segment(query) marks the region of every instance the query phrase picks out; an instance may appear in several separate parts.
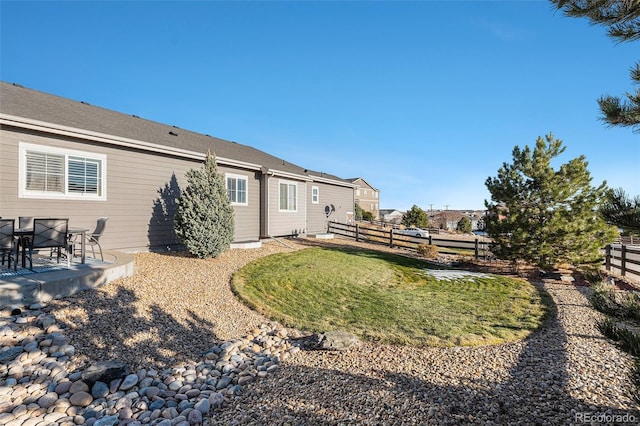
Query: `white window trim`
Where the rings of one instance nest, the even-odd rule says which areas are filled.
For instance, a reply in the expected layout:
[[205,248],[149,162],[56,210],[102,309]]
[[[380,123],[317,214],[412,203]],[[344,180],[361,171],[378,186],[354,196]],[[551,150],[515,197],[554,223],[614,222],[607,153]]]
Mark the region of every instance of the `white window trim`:
[[[311,189],[311,200],[312,204],[319,204],[319,187],[317,186],[312,186]],[[314,199],[314,190],[315,192],[315,202]]]
[[235,202],[230,201],[231,205],[244,206],[248,206],[249,190],[249,186],[248,177],[245,175],[236,174],[230,173],[225,173],[225,187],[228,191],[227,184],[227,178],[231,178],[239,180],[244,180],[245,182],[246,194],[246,202],[243,203]]
[[[107,156],[103,154],[34,144],[23,142],[19,142],[19,179],[18,198],[48,199],[82,200],[86,201],[107,201]],[[64,156],[65,160],[64,166],[65,168],[64,193],[56,193],[44,191],[35,191],[26,189],[26,175],[27,171],[26,162],[26,155],[27,151],[34,151],[49,154]],[[83,157],[101,161],[101,179],[100,183],[102,191],[102,195],[98,195],[86,194],[82,195],[68,192],[68,161],[69,157]]]
[[[290,213],[295,213],[298,211],[299,197],[298,182],[294,181],[284,180],[278,180],[278,210],[279,212]],[[294,209],[281,209],[280,204],[280,190],[281,184],[285,184],[289,186],[293,185],[296,189],[296,208]]]

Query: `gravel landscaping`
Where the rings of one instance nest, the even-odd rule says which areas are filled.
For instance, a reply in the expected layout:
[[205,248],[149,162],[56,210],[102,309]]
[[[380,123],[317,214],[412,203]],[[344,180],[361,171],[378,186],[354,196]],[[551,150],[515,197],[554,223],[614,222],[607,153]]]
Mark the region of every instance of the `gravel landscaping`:
[[[137,253],[135,275],[117,280],[95,291],[82,292],[20,317],[2,319],[0,333],[3,345],[16,347],[16,358],[0,369],[0,423],[13,424],[243,424],[500,424],[639,423],[638,407],[630,397],[635,391],[628,377],[633,359],[600,334],[594,324],[600,314],[591,308],[586,296],[590,288],[554,282],[536,283],[552,294],[558,313],[541,329],[523,341],[495,346],[442,348],[416,348],[362,343],[344,352],[301,350],[296,346],[297,331],[284,329],[244,306],[232,294],[229,284],[233,271],[259,257],[321,243],[287,240],[285,245],[271,241],[259,249],[228,251],[217,259],[200,260],[173,253]],[[82,383],[81,372],[95,362],[114,359],[122,360],[132,372],[123,382],[109,383],[103,395]],[[22,330],[19,323],[32,324],[28,331]],[[36,371],[47,362],[49,372]],[[54,360],[62,369],[53,371]],[[56,353],[45,350],[53,344]],[[1,349],[0,357],[9,352]]]

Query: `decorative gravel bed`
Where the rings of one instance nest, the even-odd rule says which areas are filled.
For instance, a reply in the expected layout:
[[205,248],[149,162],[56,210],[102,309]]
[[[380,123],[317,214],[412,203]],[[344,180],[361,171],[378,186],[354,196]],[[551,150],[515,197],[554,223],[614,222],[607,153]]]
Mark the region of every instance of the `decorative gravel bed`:
[[[137,253],[135,275],[110,283],[96,291],[78,293],[70,298],[50,303],[36,325],[54,318],[71,349],[57,355],[75,381],[81,381],[79,373],[95,361],[119,359],[140,376],[127,395],[117,387],[89,418],[93,424],[181,424],[290,424],[457,424],[462,423],[499,424],[553,424],[640,421],[631,395],[635,392],[628,377],[633,359],[600,335],[594,324],[600,314],[593,310],[586,299],[588,288],[555,283],[541,284],[557,303],[557,316],[526,340],[509,344],[482,347],[432,348],[395,347],[364,343],[343,352],[296,350],[290,338],[300,336],[295,331],[268,324],[268,320],[239,303],[228,286],[234,270],[264,255],[301,248],[314,242],[286,240],[286,245],[271,241],[259,249],[228,251],[215,260],[198,260],[175,254]],[[9,379],[0,367],[0,398],[11,401],[26,398],[31,387]],[[43,408],[34,403],[15,406],[0,403],[0,411],[17,410],[23,418]],[[153,411],[149,407],[166,394],[176,402]],[[70,411],[84,413],[64,404],[69,425],[87,419],[68,415]],[[229,387],[217,388],[223,376],[229,375]],[[165,389],[178,379],[182,388]],[[149,397],[141,385],[156,388]],[[15,424],[52,424],[42,423],[13,420]],[[69,393],[60,393],[57,398],[66,399]],[[55,380],[68,380],[57,373]],[[56,409],[54,403],[43,411]],[[4,325],[9,340],[9,325]]]
[[285,362],[280,372],[270,379],[256,383],[234,403],[233,409],[220,411],[212,419],[211,424],[265,424],[274,422],[278,424],[455,424],[466,423],[493,424],[559,424],[584,423],[606,424],[619,423],[639,424],[640,417],[631,396],[635,392],[628,376],[633,360],[599,333],[594,324],[600,314],[593,310],[585,296],[588,288],[557,284],[545,284],[544,288],[551,294],[558,307],[557,317],[529,338],[516,343],[485,347],[427,348],[396,347],[365,344],[343,353],[302,352]]

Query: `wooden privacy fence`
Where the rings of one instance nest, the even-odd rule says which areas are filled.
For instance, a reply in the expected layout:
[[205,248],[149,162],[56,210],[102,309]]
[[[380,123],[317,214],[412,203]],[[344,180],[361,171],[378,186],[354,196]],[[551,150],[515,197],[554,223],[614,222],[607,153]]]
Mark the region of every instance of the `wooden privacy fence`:
[[623,244],[614,244],[606,246],[605,250],[606,254],[605,261],[605,267],[607,271],[618,273],[622,276],[629,276],[637,278],[640,278],[640,246],[630,246]]
[[360,226],[358,223],[354,225],[336,222],[329,222],[328,227],[328,232],[333,234],[366,242],[384,244],[390,247],[395,247],[416,250],[417,246],[424,243],[435,245],[444,252],[448,251],[456,253],[456,250],[472,250],[476,259],[489,255],[489,241],[484,239],[476,238],[473,240],[458,240],[448,239],[430,236],[425,238],[396,234],[397,230],[392,229],[388,230],[377,229]]

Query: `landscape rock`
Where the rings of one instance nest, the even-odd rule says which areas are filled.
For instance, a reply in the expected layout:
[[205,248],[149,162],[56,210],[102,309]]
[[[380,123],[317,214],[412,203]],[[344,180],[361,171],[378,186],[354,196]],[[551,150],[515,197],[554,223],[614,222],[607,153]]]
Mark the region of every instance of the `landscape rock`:
[[128,369],[124,362],[117,360],[109,360],[111,361],[98,362],[87,368],[82,374],[82,379],[91,387],[96,381],[101,381],[105,383],[111,383],[113,380],[120,379],[126,376]]
[[313,340],[312,347],[319,350],[338,351],[346,351],[359,343],[359,339],[355,335],[342,331],[331,331],[315,335]]
[[71,395],[69,399],[72,405],[76,406],[85,407],[89,405],[93,402],[93,397],[88,393],[84,391],[80,391]]
[[139,379],[137,374],[130,374],[125,377],[120,386],[121,391],[122,390],[128,390],[132,388],[137,384]]
[[7,350],[0,352],[0,364],[7,364],[17,358],[23,351],[23,347],[12,347]]
[[109,392],[109,388],[107,384],[103,382],[99,381],[96,381],[93,386],[92,389],[92,396],[97,399],[102,398],[107,396]]
[[77,382],[73,382],[68,391],[73,394],[80,392],[80,391],[87,392],[89,391],[89,386],[83,381],[75,381]]

